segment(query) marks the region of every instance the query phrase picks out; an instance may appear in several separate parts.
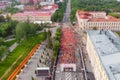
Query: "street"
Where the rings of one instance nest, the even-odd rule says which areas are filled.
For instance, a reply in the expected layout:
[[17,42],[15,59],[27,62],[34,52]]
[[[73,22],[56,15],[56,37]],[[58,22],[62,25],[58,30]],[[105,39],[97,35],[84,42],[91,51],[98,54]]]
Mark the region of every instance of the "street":
[[76,61],[76,72],[61,72],[60,70],[60,66],[61,65],[57,64],[56,73],[55,80],[95,80],[94,77],[92,70],[92,67],[86,51],[86,44],[85,46],[86,42],[86,37],[85,40],[82,39],[84,35],[83,36],[83,32],[77,29],[76,31],[75,27],[74,29],[70,22],[70,17],[71,7],[70,3],[71,5],[71,0],[68,0],[67,4],[66,5],[66,10],[64,14],[64,16],[62,22],[62,27],[67,28],[71,28],[73,31],[74,32],[77,43],[77,48],[75,53]]
[[86,41],[87,37],[86,39],[86,34],[79,30],[78,32],[78,29],[75,29],[76,34],[76,38],[78,41],[78,45],[80,50],[82,54],[83,60],[82,64],[84,64],[83,68],[84,74],[83,72],[84,80],[95,80],[92,68],[88,55],[86,49]]
[[[82,60],[80,54],[79,48],[77,45],[77,48],[75,52],[76,62],[76,69],[77,67],[76,72],[61,72],[60,70],[60,66],[58,63],[57,66],[55,80],[85,80],[84,77],[83,72],[82,68],[83,69],[82,65],[83,65],[81,61]],[[62,27],[66,28],[70,28],[73,30],[71,25],[70,22],[70,14],[71,8],[70,3],[71,5],[71,0],[68,0],[67,4],[66,5],[66,10],[64,14],[64,16],[62,22]]]
[[71,0],[68,0],[66,7],[66,12],[65,10],[64,16],[62,22],[63,23],[71,22],[70,21],[70,16],[71,8],[70,3],[71,5]]

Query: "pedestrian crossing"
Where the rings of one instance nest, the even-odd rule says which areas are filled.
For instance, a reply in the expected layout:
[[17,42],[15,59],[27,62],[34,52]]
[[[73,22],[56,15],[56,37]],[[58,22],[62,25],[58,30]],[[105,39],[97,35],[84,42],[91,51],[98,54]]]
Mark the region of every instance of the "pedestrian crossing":
[[70,72],[65,72],[65,80],[72,80],[72,73]]

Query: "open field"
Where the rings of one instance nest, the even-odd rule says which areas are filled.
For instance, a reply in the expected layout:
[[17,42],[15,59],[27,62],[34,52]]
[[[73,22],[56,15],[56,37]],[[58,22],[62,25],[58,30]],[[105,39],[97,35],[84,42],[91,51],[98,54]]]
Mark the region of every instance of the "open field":
[[[12,66],[11,70],[6,74],[8,75],[5,75],[2,79],[2,80],[6,80],[8,77],[13,71],[20,63],[27,55],[34,46],[39,43],[43,41],[43,33],[39,33],[41,34],[37,34],[32,36],[33,35],[30,36],[26,39],[22,41],[21,42],[15,49],[15,50],[12,51],[4,61],[0,63],[0,79],[5,72],[6,72],[9,67],[11,67],[11,64]],[[12,64],[16,61],[17,59],[17,61],[13,66]],[[21,57],[19,60],[18,58],[21,56]]]

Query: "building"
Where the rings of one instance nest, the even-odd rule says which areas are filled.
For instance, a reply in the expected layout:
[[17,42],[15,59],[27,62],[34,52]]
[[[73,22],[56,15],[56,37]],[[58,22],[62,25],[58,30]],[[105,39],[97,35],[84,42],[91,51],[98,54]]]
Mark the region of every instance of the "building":
[[12,20],[22,21],[26,21],[29,20],[31,22],[40,24],[41,23],[52,23],[51,18],[51,17],[53,14],[58,8],[59,7],[55,4],[48,4],[50,5],[45,5],[40,8],[40,10],[33,10],[35,9],[31,10],[27,9],[23,12],[21,14],[20,12],[12,15]]
[[52,4],[56,3],[55,2],[55,0],[41,0],[40,5]]
[[37,11],[25,11],[27,12],[13,14],[12,16],[12,20],[14,20],[22,22],[23,20],[23,22],[29,20],[31,22],[40,24],[43,23],[52,23],[51,18],[52,13],[48,12],[45,13]]
[[37,75],[37,80],[51,80],[49,79],[50,77],[50,68],[48,67],[41,67],[36,69],[37,72],[36,77]]
[[0,16],[3,16],[6,20],[7,17],[11,17],[11,13],[4,13],[0,14]]
[[74,35],[71,29],[67,28],[62,28],[61,33],[62,31],[62,34],[60,44],[60,51],[59,60],[60,68],[61,72],[67,72],[65,71],[70,72],[68,71],[72,72],[70,71],[76,71],[76,66],[75,51],[76,43]]
[[33,11],[37,10],[37,5],[25,5],[24,7],[24,11]]
[[87,46],[86,46],[89,58],[92,65],[94,76],[95,74],[95,80],[120,80],[120,40],[114,33],[109,30],[87,30]]
[[37,4],[41,2],[41,0],[21,0],[17,1],[20,2],[22,4]]
[[24,9],[24,5],[18,5],[14,6],[14,8],[18,8],[18,9],[23,11]]
[[29,0],[19,0],[21,4],[28,4],[29,2]]
[[10,5],[10,3],[6,1],[0,1],[0,10],[5,10],[6,7]]
[[53,13],[58,9],[58,5],[56,4],[49,4],[47,5],[43,5],[40,9],[40,11],[46,12],[50,12]]
[[78,10],[77,9],[76,16],[78,23],[80,31],[81,30],[93,29],[95,27],[98,29],[109,29],[115,31],[120,31],[120,19],[113,17],[109,15],[107,17],[106,12],[90,12]]

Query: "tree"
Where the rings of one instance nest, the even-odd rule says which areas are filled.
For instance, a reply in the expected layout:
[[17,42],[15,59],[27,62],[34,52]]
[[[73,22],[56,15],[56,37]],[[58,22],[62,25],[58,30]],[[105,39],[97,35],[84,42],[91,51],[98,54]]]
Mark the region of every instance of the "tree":
[[34,80],[34,77],[31,77],[32,80]]
[[40,64],[41,63],[41,59],[39,59]]
[[6,46],[1,45],[0,48],[0,62],[2,58],[2,57],[9,52],[8,51],[8,50]]
[[0,45],[3,45],[4,41],[4,40],[1,36],[0,38]]
[[40,3],[39,5],[38,3],[38,9],[42,8],[41,7]]
[[48,41],[47,47],[50,49],[54,48],[53,47],[51,36],[52,35],[50,31],[51,30],[48,30],[47,39],[47,43]]
[[6,18],[7,22],[8,21],[11,19],[9,15],[7,15]]
[[53,46],[53,50],[56,52],[58,52],[58,51],[60,44],[58,40],[56,40]]
[[28,25],[24,22],[20,22],[22,23],[18,23],[16,29],[16,38],[18,41],[19,42],[22,38],[26,38],[28,34],[27,34],[29,30],[29,26],[26,26]]
[[97,27],[93,27],[93,30],[97,30]]
[[44,34],[43,35],[45,41],[47,37],[47,33],[45,29],[44,31]]
[[55,11],[56,12],[52,15],[51,20],[54,22],[61,22],[63,18],[66,6],[66,1],[68,0],[64,0],[64,2],[62,3],[58,3],[59,9]]
[[5,20],[4,16],[0,15],[0,22],[5,22]]

